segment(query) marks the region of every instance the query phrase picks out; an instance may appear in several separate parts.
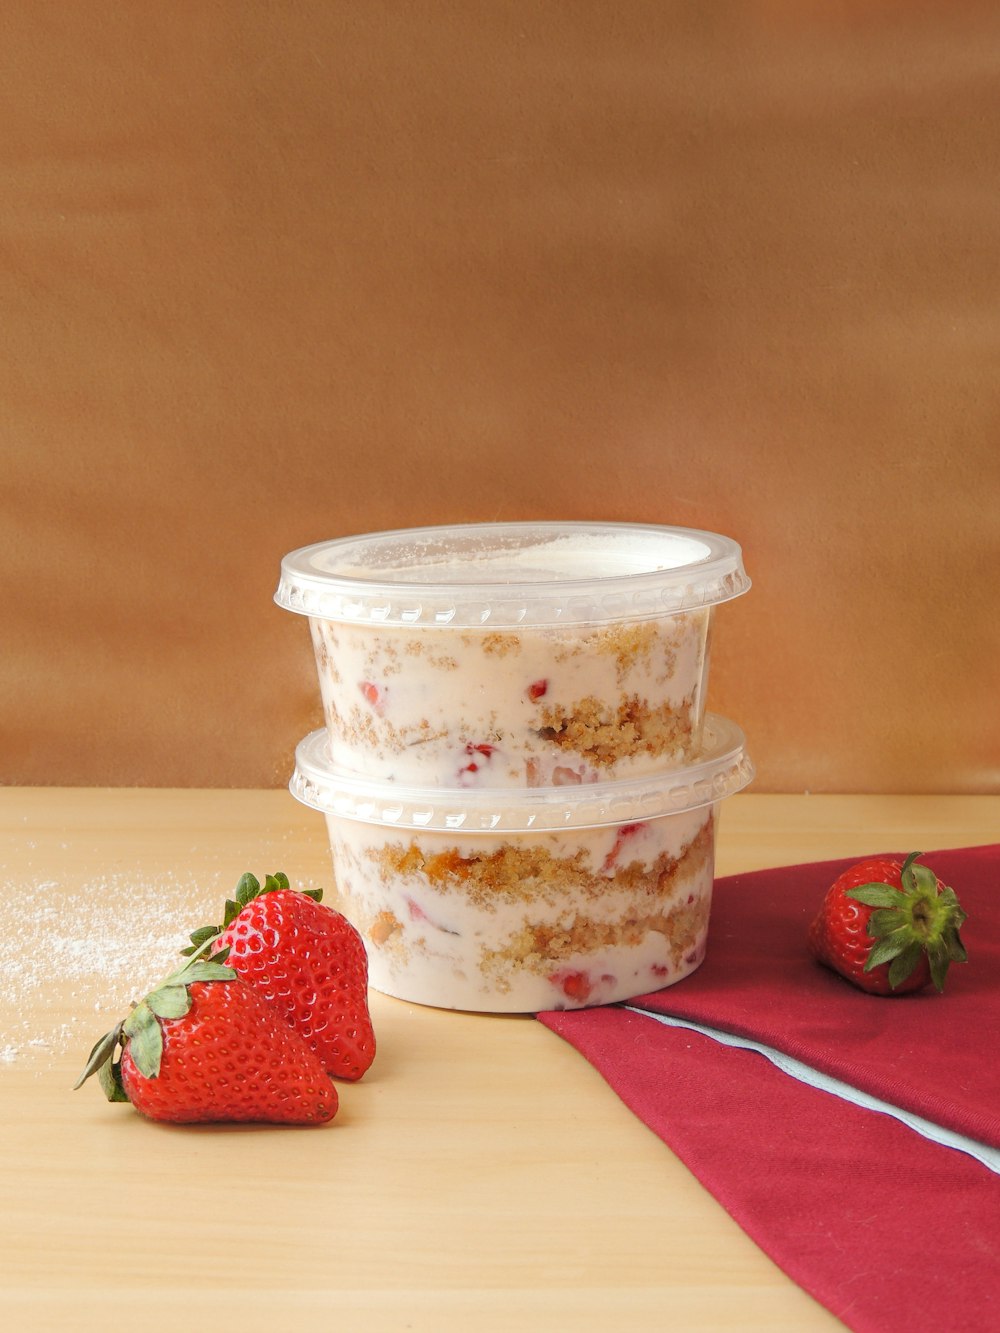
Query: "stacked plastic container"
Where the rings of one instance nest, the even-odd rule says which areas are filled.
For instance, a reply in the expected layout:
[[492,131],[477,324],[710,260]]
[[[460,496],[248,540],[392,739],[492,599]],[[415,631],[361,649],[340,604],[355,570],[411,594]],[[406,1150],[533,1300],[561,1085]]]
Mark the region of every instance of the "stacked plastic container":
[[493,1012],[530,1012],[620,1001],[674,983],[693,971],[704,957],[708,934],[719,806],[754,776],[743,735],[734,723],[704,712],[714,608],[749,589],[739,546],[725,536],[689,529],[624,524],[516,523],[417,529],[360,536],[305,547],[285,557],[275,601],[309,620],[326,725],[300,742],[290,790],[327,819],[339,907],[365,937],[372,986],[390,995],[435,1006]]

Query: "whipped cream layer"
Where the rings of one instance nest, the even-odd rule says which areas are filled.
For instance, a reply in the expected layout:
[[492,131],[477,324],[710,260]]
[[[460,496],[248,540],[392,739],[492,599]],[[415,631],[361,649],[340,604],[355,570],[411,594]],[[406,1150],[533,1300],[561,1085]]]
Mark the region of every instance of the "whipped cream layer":
[[343,623],[311,617],[310,624],[333,764],[384,781],[456,788],[567,785],[637,776],[682,766],[698,750],[704,716],[712,608],[608,624],[480,629]]
[[617,1002],[676,982],[697,968],[705,954],[714,872],[716,804],[626,824],[539,832],[465,833],[395,828],[327,815],[339,907],[362,933],[368,951],[371,985],[388,995],[438,1007],[490,1012],[525,1012]]

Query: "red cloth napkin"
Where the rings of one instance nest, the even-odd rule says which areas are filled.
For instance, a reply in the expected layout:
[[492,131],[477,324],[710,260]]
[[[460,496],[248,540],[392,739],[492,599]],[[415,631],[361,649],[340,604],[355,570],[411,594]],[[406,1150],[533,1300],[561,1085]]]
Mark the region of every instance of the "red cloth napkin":
[[[538,1015],[595,1065],[623,1099],[681,1158],[757,1243],[794,1279],[858,1333],[1000,1329],[1000,1178],[964,1153],[928,1141],[890,1117],[864,1109],[788,1077],[755,1052],[729,1048],[691,1031],[669,1028],[641,1014],[613,1007]],[[1000,1146],[1000,845],[927,854],[923,859],[957,892],[970,918],[962,929],[971,962],[951,967],[944,996],[868,997],[811,960],[804,945],[807,926],[832,879],[856,858],[729,877],[716,882],[708,958],[698,972],[678,985],[630,1002],[637,1007],[690,1019],[771,1045],[830,1075],[982,1142]]]
[[939,852],[921,858],[956,892],[969,917],[961,932],[972,962],[951,966],[943,996],[931,991],[890,998],[867,996],[812,960],[804,945],[807,928],[832,880],[858,858],[751,873],[718,880],[714,896],[709,954],[699,971],[682,984],[633,1000],[634,1006],[695,1021],[761,1041],[862,1090],[992,1146],[1000,1146],[1000,845]]

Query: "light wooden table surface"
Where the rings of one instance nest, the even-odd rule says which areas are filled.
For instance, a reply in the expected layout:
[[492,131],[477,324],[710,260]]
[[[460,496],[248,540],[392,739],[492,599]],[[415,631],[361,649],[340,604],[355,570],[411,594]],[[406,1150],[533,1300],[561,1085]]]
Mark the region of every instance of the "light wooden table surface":
[[[665,1146],[628,1111],[582,1057],[532,1019],[444,1013],[373,995],[379,1055],[362,1084],[342,1086],[342,1109],[333,1125],[317,1130],[234,1127],[173,1128],[151,1125],[126,1106],[106,1104],[94,1080],[75,1094],[70,1089],[93,1041],[121,1015],[126,1001],[165,972],[187,930],[210,919],[243,871],[285,870],[296,885],[330,884],[324,821],[282,791],[8,789],[0,793],[0,1301],[7,1329],[83,1330],[134,1325],[148,1333],[174,1328],[183,1316],[253,1329],[420,1330],[708,1329],[821,1330],[841,1327],[763,1255]],[[743,795],[724,805],[719,838],[718,873],[882,850],[924,850],[1000,839],[1000,797],[913,798]]]

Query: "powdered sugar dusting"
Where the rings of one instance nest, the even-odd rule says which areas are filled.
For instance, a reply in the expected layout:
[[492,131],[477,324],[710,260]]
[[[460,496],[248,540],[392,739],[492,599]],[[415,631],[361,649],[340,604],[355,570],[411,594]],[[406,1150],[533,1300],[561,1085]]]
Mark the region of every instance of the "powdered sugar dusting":
[[[67,1049],[79,1050],[81,1067],[93,1042],[128,1012],[129,1002],[139,999],[181,962],[180,952],[193,928],[220,918],[223,901],[236,885],[203,875],[197,881],[170,874],[143,880],[125,873],[106,873],[69,888],[52,879],[0,879],[0,1067],[24,1059],[48,1056]],[[304,882],[296,887],[317,887]]]

